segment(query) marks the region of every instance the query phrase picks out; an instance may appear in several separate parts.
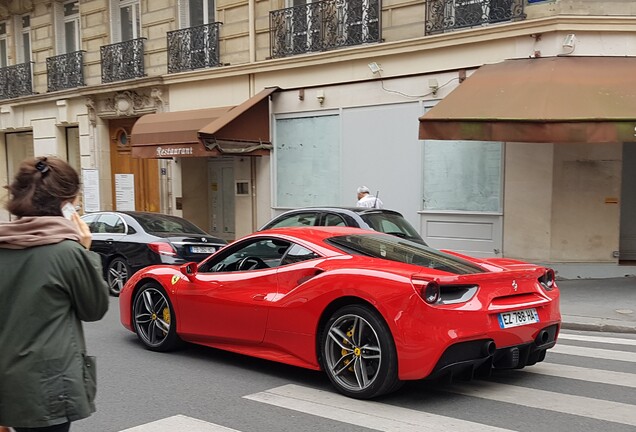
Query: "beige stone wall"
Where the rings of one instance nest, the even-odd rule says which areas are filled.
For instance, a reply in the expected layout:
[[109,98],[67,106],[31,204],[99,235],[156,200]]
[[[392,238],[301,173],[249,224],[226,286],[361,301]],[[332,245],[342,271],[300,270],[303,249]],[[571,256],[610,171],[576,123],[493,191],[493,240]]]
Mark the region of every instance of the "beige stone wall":
[[109,25],[110,17],[108,4],[108,0],[88,0],[80,2],[81,38],[82,49],[85,50],[84,57],[84,71],[85,83],[88,85],[97,85],[101,83],[101,65],[100,46],[111,44],[110,37],[110,29]]
[[54,30],[52,25],[53,19],[52,20],[53,10],[49,1],[33,1],[33,9],[30,14],[31,19],[30,22],[31,44],[33,67],[33,85],[35,93],[43,93],[47,91],[47,79],[46,58],[50,57],[55,55],[54,38]]
[[607,16],[632,16],[636,15],[636,3],[632,0],[611,0],[607,1],[587,0],[557,0],[543,3],[530,4],[525,6],[525,11],[528,19],[540,18],[557,15]]

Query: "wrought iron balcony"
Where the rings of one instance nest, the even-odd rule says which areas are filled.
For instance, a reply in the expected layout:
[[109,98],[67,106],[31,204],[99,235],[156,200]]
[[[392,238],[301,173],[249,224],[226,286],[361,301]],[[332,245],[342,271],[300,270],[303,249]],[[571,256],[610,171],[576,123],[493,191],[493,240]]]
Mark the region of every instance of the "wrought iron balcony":
[[47,91],[50,92],[59,90],[84,86],[83,59],[84,51],[78,51],[47,58],[46,60],[47,68]]
[[517,21],[525,19],[524,6],[525,0],[426,0],[425,34],[430,35],[458,29],[474,27],[503,22]]
[[270,53],[272,58],[279,58],[306,53],[331,50],[342,47],[352,46],[381,41],[381,29],[380,20],[381,0],[327,0],[310,3],[270,12]]
[[167,32],[168,56],[168,73],[172,73],[205,68],[215,67],[220,65],[219,45],[219,34],[220,22],[213,23],[174,31]]
[[27,62],[25,63],[0,68],[0,99],[9,99],[33,94],[32,73],[32,62]]
[[145,75],[144,66],[144,40],[147,38],[140,38],[122,42],[100,47],[101,54],[102,74],[102,83],[107,83],[143,77]]

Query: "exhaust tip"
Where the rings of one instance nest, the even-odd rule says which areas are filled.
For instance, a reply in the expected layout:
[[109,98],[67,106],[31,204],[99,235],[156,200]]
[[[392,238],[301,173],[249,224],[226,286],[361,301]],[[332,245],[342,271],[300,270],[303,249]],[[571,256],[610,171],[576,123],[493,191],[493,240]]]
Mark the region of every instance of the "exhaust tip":
[[545,330],[541,330],[538,334],[534,342],[538,345],[542,345],[548,342],[550,338],[549,332]]
[[496,348],[494,341],[488,341],[486,342],[485,342],[482,348],[482,351],[485,356],[491,356],[495,354]]

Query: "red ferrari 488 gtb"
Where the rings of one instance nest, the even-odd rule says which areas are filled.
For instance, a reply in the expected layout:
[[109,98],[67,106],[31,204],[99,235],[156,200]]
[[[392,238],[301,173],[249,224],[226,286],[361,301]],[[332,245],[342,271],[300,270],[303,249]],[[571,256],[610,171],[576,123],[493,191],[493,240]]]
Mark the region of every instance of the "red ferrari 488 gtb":
[[121,321],[150,350],[167,351],[186,341],[316,370],[324,370],[337,390],[350,397],[367,399],[396,390],[403,381],[445,376],[468,378],[478,375],[488,375],[492,369],[521,368],[543,360],[547,350],[555,345],[560,328],[559,294],[553,270],[509,259],[476,259],[446,251],[441,251],[391,235],[356,228],[315,227],[311,228],[284,228],[254,233],[226,246],[200,263],[191,263],[180,266],[158,265],[138,271],[126,284],[120,294]]

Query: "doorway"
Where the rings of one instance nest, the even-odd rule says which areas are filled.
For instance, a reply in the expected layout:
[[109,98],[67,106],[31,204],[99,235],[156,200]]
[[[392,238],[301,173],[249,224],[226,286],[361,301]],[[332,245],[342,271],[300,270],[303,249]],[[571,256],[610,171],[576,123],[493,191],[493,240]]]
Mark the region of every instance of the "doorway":
[[636,261],[636,222],[636,182],[636,171],[632,167],[636,166],[636,142],[623,143],[622,162],[622,166],[620,222],[619,261]]
[[[132,127],[137,118],[126,118],[111,121],[109,125],[112,183],[112,197],[113,209],[118,210],[116,205],[118,198],[118,189],[116,179],[118,174],[127,174],[132,175],[132,194],[134,198],[134,211],[160,212],[161,206],[159,171],[158,159],[144,159],[132,157],[131,143],[129,138]],[[130,209],[133,203],[126,202],[126,208]],[[120,197],[120,202],[124,201]]]
[[227,241],[235,240],[236,231],[235,224],[235,207],[234,184],[234,162],[232,157],[222,157],[208,159],[208,194],[209,216],[209,233]]

